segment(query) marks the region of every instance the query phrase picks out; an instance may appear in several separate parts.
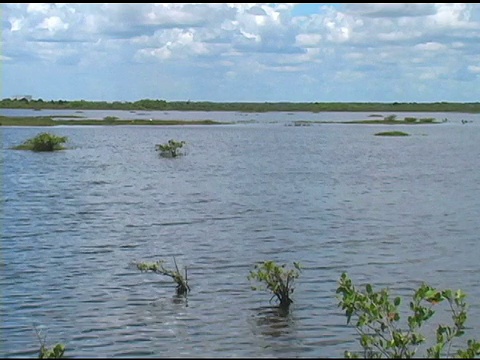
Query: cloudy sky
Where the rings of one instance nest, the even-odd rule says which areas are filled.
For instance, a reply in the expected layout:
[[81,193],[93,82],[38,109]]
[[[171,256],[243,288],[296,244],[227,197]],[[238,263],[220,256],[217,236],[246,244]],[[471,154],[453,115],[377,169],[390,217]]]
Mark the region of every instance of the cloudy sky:
[[2,22],[1,63],[2,78],[1,87],[2,98],[20,95],[32,95],[34,99],[59,100],[131,101],[150,99],[228,102],[437,102],[480,102],[480,4],[444,3],[395,3],[339,4],[241,3],[129,4],[101,3],[5,3],[0,5]]

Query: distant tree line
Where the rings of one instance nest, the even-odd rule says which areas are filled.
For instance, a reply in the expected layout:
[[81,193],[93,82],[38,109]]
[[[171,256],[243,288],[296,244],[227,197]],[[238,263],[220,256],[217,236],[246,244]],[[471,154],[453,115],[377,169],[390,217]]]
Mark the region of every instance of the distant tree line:
[[423,103],[411,102],[407,103],[397,102],[390,103],[372,102],[367,103],[359,102],[312,102],[308,103],[282,102],[239,102],[173,101],[146,99],[130,102],[112,101],[114,102],[77,100],[72,101],[62,100],[55,100],[45,101],[41,99],[34,99],[30,100],[25,98],[19,99],[4,98],[0,103],[0,108],[17,109],[63,109],[86,110],[100,110],[161,111],[228,111],[251,112],[266,112],[273,111],[296,112],[300,111],[311,112],[339,111],[384,112],[449,112],[480,113],[480,102],[461,103],[443,102]]

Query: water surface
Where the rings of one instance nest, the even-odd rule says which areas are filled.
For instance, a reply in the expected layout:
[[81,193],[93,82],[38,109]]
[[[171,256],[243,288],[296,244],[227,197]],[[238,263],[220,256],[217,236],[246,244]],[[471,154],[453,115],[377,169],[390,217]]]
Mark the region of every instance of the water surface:
[[[389,287],[395,295],[408,296],[425,280],[434,286],[463,289],[468,294],[470,331],[465,338],[475,337],[480,331],[479,249],[480,175],[477,164],[480,157],[480,125],[451,122],[435,125],[395,126],[412,136],[393,138],[373,136],[377,132],[393,129],[384,125],[354,125],[326,124],[301,127],[283,126],[284,117],[277,122],[210,126],[80,126],[48,128],[53,133],[69,137],[68,150],[52,153],[35,153],[8,149],[46,129],[25,127],[0,128],[2,135],[3,190],[1,260],[1,354],[6,357],[37,356],[39,345],[33,326],[43,330],[48,344],[65,342],[70,357],[342,357],[344,350],[359,349],[356,334],[337,305],[335,292],[340,274],[346,270],[358,285],[370,282],[376,287]],[[270,293],[251,290],[247,276],[255,263],[266,259],[289,264],[298,260],[305,268],[297,283],[289,316],[281,317],[269,303]],[[174,256],[180,267],[187,266],[192,291],[186,300],[175,296],[175,283],[161,275],[139,272],[132,262],[164,260],[171,268]],[[154,146],[171,138],[187,141],[187,156],[171,159],[159,157]]]

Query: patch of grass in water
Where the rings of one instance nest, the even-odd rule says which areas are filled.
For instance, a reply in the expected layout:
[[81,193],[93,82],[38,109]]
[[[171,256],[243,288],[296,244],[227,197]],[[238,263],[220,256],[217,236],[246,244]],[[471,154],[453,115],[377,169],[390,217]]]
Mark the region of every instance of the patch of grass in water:
[[64,150],[65,148],[62,144],[68,141],[68,137],[64,136],[60,136],[53,134],[44,132],[37,135],[33,138],[27,140],[23,143],[19,145],[13,147],[14,150],[29,150],[37,152],[55,151],[60,150]]
[[375,136],[409,136],[409,134],[401,131],[386,131],[384,132],[380,132],[375,134]]

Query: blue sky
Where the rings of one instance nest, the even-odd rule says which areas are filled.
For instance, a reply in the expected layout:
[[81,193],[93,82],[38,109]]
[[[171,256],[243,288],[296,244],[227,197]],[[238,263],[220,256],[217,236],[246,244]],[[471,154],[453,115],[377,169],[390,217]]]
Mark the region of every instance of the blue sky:
[[258,102],[476,102],[480,100],[480,4],[458,3],[368,3],[364,4],[300,3],[183,3],[125,3],[5,3],[1,5],[2,41],[0,54],[2,78],[1,85],[2,98],[30,94],[36,99],[53,100],[132,101],[149,98],[171,101]]

